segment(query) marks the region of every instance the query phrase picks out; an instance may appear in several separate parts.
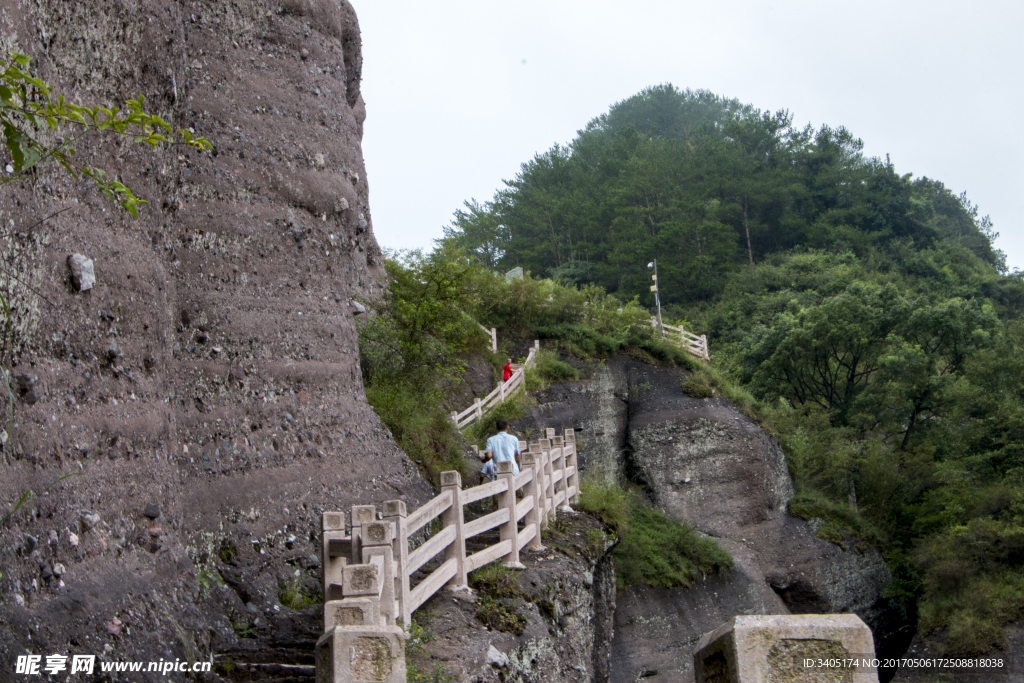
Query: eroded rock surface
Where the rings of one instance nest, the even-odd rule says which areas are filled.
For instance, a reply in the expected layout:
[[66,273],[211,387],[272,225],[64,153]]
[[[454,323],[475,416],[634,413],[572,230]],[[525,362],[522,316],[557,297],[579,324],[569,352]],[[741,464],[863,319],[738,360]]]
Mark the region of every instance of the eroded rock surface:
[[[577,429],[577,440],[585,445],[584,469],[610,478],[618,473],[645,484],[648,494],[666,512],[714,538],[735,559],[735,569],[684,589],[631,588],[619,595],[615,619],[610,681],[626,683],[636,681],[693,681],[692,652],[701,636],[737,614],[833,613],[856,612],[879,633],[890,631],[894,617],[882,594],[889,574],[878,552],[853,543],[848,551],[816,537],[811,523],[787,515],[786,504],[794,492],[781,449],[757,425],[722,398],[696,399],[684,394],[679,383],[688,376],[680,369],[655,367],[621,356],[597,368],[591,380],[557,385],[539,397],[530,417],[516,426],[521,429],[538,429],[540,425]],[[887,651],[885,642],[877,646],[880,653]]]
[[[360,93],[360,37],[355,15],[347,0],[241,0],[229,3],[18,0],[0,4],[0,42],[32,55],[34,68],[71,100],[111,105],[142,94],[149,110],[212,141],[212,155],[184,148],[156,149],[96,136],[77,142],[79,162],[104,167],[147,201],[135,222],[92,190],[49,165],[27,180],[0,188],[0,214],[15,272],[53,305],[14,283],[7,293],[16,313],[16,374],[33,378],[19,397],[0,461],[0,501],[8,510],[29,488],[41,493],[0,529],[0,662],[6,671],[18,654],[97,654],[108,660],[205,659],[227,655],[237,662],[312,663],[313,645],[320,634],[318,546],[320,511],[404,497],[412,509],[430,493],[365,401],[359,369],[353,298],[373,296],[384,273],[374,237],[360,143],[365,111]],[[95,284],[84,292],[73,284],[67,257],[77,253],[93,259]]]
[[[616,603],[614,568],[609,551],[610,540],[601,530],[601,523],[585,514],[558,513],[558,521],[545,530],[543,551],[524,549],[519,555],[527,570],[511,572],[508,578],[477,589],[472,596],[441,590],[415,613],[416,628],[406,659],[427,680],[437,672],[461,683],[588,683],[607,680],[610,664],[610,639]],[[496,613],[495,605],[504,619],[487,617]],[[522,620],[516,628],[510,628],[514,618]]]

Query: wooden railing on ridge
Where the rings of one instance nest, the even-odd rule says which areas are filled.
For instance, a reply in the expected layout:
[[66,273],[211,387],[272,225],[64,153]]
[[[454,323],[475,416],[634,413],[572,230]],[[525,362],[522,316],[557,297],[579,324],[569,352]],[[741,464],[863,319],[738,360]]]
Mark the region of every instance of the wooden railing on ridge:
[[[681,347],[691,355],[706,361],[710,360],[706,335],[702,335],[698,336],[685,330],[682,326],[676,327],[669,325],[661,324],[665,332],[664,338],[677,346]],[[657,318],[652,318],[651,322],[656,331],[659,326]]]
[[536,354],[539,350],[539,340],[535,340],[524,363],[520,364],[513,364],[513,373],[509,380],[499,382],[497,387],[482,399],[478,398],[474,400],[474,404],[462,412],[452,411],[451,416],[453,422],[460,429],[476,420],[481,419],[486,411],[495,405],[502,402],[516,390],[525,383],[525,371],[527,367],[531,367],[535,362]]
[[[323,512],[323,583],[325,632],[339,626],[385,628],[397,625],[409,628],[413,612],[445,585],[452,590],[468,590],[468,573],[493,561],[502,560],[506,567],[522,569],[519,552],[525,547],[541,548],[541,530],[559,509],[570,510],[569,503],[579,501],[579,478],[574,431],[568,428],[561,437],[548,428],[545,439],[528,445],[520,440],[523,467],[519,475],[514,474],[511,462],[497,462],[497,480],[463,490],[459,472],[441,472],[441,494],[409,514],[402,500],[385,501],[380,521],[374,506],[352,506],[350,534],[345,531],[345,512]],[[467,522],[463,506],[492,496],[498,496],[497,510]],[[498,527],[498,541],[468,555],[465,541]],[[421,531],[432,529],[438,519],[441,527],[414,548],[409,541]],[[424,576],[420,570],[436,558],[431,571]]]

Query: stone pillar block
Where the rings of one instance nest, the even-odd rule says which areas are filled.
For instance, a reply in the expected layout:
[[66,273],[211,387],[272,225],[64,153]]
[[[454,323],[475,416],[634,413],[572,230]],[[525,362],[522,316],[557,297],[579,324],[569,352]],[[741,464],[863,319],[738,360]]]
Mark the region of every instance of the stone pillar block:
[[[701,639],[694,657],[695,683],[781,683],[785,682],[828,683],[878,683],[877,670],[871,666],[874,650],[871,630],[856,614],[808,615],[756,615],[735,617]],[[818,660],[845,660],[862,666],[827,668],[818,665]]]
[[372,522],[364,522],[361,526],[361,536],[363,548],[371,546],[391,545],[393,538],[393,526],[391,522],[387,521],[374,521]]
[[336,626],[320,637],[316,647],[316,683],[406,683],[406,671],[403,633],[398,627],[380,628],[369,628],[361,626]]
[[379,597],[381,591],[380,582],[380,572],[377,566],[373,564],[359,564],[355,565],[347,565],[343,571],[344,597],[357,597],[366,596]]
[[513,463],[509,461],[497,462],[498,479],[507,482],[507,490],[499,495],[500,507],[507,509],[509,514],[509,521],[499,525],[499,536],[501,541],[510,541],[511,548],[508,554],[504,556],[504,567],[515,569],[526,569],[519,559],[518,536],[518,528],[516,517],[515,475],[513,469]]
[[363,524],[376,521],[376,510],[375,506],[369,505],[355,505],[351,507],[351,539],[352,537],[350,562],[356,564],[360,562],[362,551],[361,529]]
[[466,543],[464,529],[465,520],[462,499],[462,485],[461,476],[458,471],[445,471],[440,474],[441,490],[450,492],[452,503],[442,514],[442,521],[445,529],[452,527],[455,531],[455,537],[453,541],[445,550],[445,560],[456,560],[456,571],[452,578],[448,581],[447,586],[450,590],[457,591],[469,590],[466,568]]
[[375,601],[368,598],[348,598],[339,600],[329,600],[324,603],[324,617],[325,631],[329,631],[336,626],[369,626],[374,627],[379,626],[379,620],[376,609]]
[[411,612],[408,608],[408,597],[410,593],[410,580],[407,572],[409,548],[408,541],[408,536],[405,524],[407,513],[405,502],[400,500],[391,500],[384,503],[384,518],[394,525],[393,556],[396,566],[394,594],[397,605],[396,619],[404,626],[408,626],[411,622]]
[[523,470],[531,470],[533,475],[531,480],[525,485],[525,496],[533,496],[533,505],[527,513],[524,519],[526,525],[535,524],[536,532],[534,538],[528,543],[528,547],[534,550],[544,549],[541,543],[541,528],[543,524],[543,488],[540,482],[540,475],[535,453],[526,452],[522,454]]
[[351,547],[351,538],[345,534],[345,513],[336,511],[323,512],[322,519],[322,567],[323,593],[325,600],[341,599],[343,595],[342,590],[342,575],[343,569],[348,563]]

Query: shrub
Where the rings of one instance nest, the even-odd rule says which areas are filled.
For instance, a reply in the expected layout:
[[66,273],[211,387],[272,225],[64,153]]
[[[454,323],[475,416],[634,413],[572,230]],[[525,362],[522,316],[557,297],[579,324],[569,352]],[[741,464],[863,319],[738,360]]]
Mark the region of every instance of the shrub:
[[575,380],[579,379],[579,371],[571,365],[559,359],[557,352],[549,350],[540,350],[536,356],[536,369],[539,376],[544,379],[550,382],[559,382],[569,380]]
[[496,562],[492,562],[470,573],[468,580],[471,587],[486,595],[496,598],[509,598],[521,595],[516,576],[513,571]]
[[688,396],[699,399],[707,399],[713,397],[714,390],[704,377],[699,376],[692,377],[681,382],[682,391]]
[[619,535],[628,527],[630,512],[630,503],[629,496],[623,488],[616,484],[610,484],[584,475],[581,479],[580,487],[581,489],[579,507],[592,513]]
[[463,454],[458,431],[454,425],[439,398],[426,393],[410,385],[401,383],[368,385],[366,389],[367,400],[390,431],[398,444],[421,468],[428,480],[437,486],[439,480],[439,472],[456,470],[466,479],[473,473]]
[[732,558],[712,540],[700,535],[690,527],[674,520],[655,508],[636,491],[627,491],[616,485],[611,485],[590,480],[583,480],[580,507],[594,513],[619,536],[619,542],[613,551],[615,562],[617,583],[620,589],[637,584],[672,586],[688,586],[700,576],[715,573],[733,566]]
[[690,527],[672,519],[636,495],[631,502],[629,524],[614,552],[617,582],[622,587],[634,584],[661,585],[666,587],[687,586],[703,575],[711,574],[733,567],[733,559],[711,539],[701,536]]
[[883,536],[878,530],[848,505],[834,502],[815,492],[805,492],[795,496],[789,501],[788,510],[791,515],[807,520],[818,518],[824,522],[819,528],[816,535],[824,540],[835,543],[840,546],[844,545],[846,533],[875,547],[883,547]]
[[278,596],[282,606],[298,611],[303,609],[311,605],[321,602],[321,596],[314,593],[300,583],[296,577],[289,582],[280,585]]
[[493,630],[512,633],[520,636],[525,629],[527,621],[525,617],[519,614],[511,607],[504,602],[485,596],[478,598],[477,607],[478,618],[487,626]]
[[520,419],[525,414],[525,409],[533,400],[521,391],[518,391],[502,402],[495,405],[485,413],[483,418],[475,421],[464,427],[462,431],[463,435],[468,442],[483,448],[487,438],[495,434],[495,423],[497,419],[503,418],[510,422]]

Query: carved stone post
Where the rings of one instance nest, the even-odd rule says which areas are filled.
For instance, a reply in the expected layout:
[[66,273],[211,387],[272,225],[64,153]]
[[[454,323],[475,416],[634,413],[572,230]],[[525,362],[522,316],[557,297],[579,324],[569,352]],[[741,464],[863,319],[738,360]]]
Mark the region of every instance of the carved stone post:
[[397,603],[396,621],[407,629],[411,619],[411,612],[408,608],[409,603],[410,583],[407,571],[408,563],[408,536],[405,523],[407,512],[405,502],[400,500],[391,500],[384,503],[383,518],[392,524],[394,529],[392,546],[395,563],[395,587],[394,592]]
[[515,476],[512,461],[497,462],[498,479],[508,482],[507,490],[500,494],[500,506],[508,510],[509,514],[509,520],[500,526],[500,541],[510,540],[511,548],[505,558],[504,564],[505,568],[526,569],[519,560],[518,543],[518,533],[516,515]]
[[546,493],[547,489],[546,484],[546,475],[544,465],[543,453],[538,442],[529,445],[529,453],[534,466],[534,477],[536,488],[536,504],[540,526],[547,525]]
[[335,626],[322,635],[316,645],[316,683],[406,683],[405,638],[400,628],[393,627],[347,626]]
[[536,454],[529,452],[522,453],[523,471],[530,469],[533,475],[531,479],[525,486],[524,495],[533,497],[533,504],[524,518],[526,525],[534,524],[536,529],[535,537],[527,544],[531,549],[538,550],[543,549],[541,538],[541,529],[543,522],[542,508],[543,504],[542,489],[539,479],[539,467]]
[[574,488],[574,492],[572,503],[578,503],[580,494],[579,481],[578,460],[578,456],[574,430],[570,429],[565,429],[565,439],[568,450],[568,461],[567,466],[571,466],[572,470],[569,480],[568,485]]
[[553,461],[553,452],[550,445],[550,440],[541,440],[540,444],[543,456],[543,462],[545,473],[545,509],[549,519],[556,514],[555,505],[555,487]]
[[[568,462],[568,459],[566,454],[567,450],[563,444],[557,448],[558,454],[556,465],[561,475],[558,484],[558,489],[562,494],[562,499],[559,509],[566,512],[572,512],[569,503],[569,493],[567,471],[566,467]],[[561,442],[561,436],[557,438]]]
[[342,583],[343,571],[351,555],[351,539],[345,532],[345,512],[324,512],[322,518],[322,559],[323,595],[325,601],[342,599]]
[[[852,683],[877,683],[872,632],[856,614],[808,614],[804,615],[739,615],[700,639],[694,655],[694,671],[696,683],[745,683],[752,681],[841,681]],[[832,667],[822,666],[822,662],[831,663]]]
[[376,510],[375,506],[369,505],[355,505],[351,507],[351,536],[352,538],[350,563],[361,563],[361,529],[363,524],[369,522],[376,521]]
[[452,495],[451,504],[442,514],[443,526],[455,528],[455,539],[445,550],[446,560],[455,559],[456,563],[456,573],[447,583],[448,588],[453,591],[468,590],[468,584],[466,568],[466,550],[464,530],[464,511],[461,498],[462,494],[462,485],[460,473],[456,471],[447,471],[440,474],[442,492],[450,491]]
[[378,556],[382,572],[380,578],[379,611],[382,626],[394,626],[396,622],[394,557],[392,544],[393,540],[393,524],[389,521],[363,523],[361,530],[362,548],[362,563],[367,564],[373,563]]

